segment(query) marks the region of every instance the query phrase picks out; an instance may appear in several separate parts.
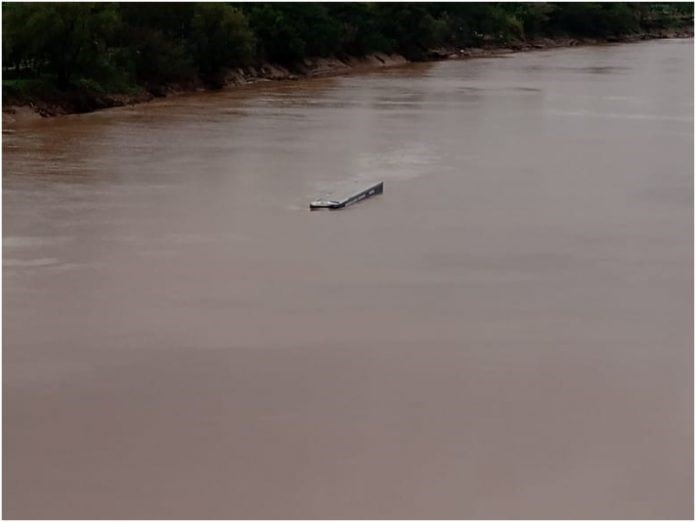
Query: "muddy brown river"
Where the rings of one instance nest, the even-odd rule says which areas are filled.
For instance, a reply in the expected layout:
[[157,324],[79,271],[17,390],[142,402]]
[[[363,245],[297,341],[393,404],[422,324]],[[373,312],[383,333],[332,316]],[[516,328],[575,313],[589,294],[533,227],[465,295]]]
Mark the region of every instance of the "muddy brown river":
[[[16,518],[693,518],[693,40],[666,40],[634,44],[587,47],[416,65],[339,77],[260,85],[223,92],[182,96],[138,106],[5,126],[3,138],[4,516]],[[385,194],[338,212],[308,212],[308,203],[323,193],[384,180]]]

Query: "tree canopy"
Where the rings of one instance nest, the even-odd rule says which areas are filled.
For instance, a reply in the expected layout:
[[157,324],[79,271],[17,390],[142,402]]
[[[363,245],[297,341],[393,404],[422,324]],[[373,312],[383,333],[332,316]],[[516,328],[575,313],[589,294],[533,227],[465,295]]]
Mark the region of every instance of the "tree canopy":
[[6,78],[45,78],[59,89],[70,89],[86,83],[109,91],[130,85],[152,86],[201,80],[211,85],[219,85],[226,69],[268,61],[276,62],[291,67],[309,56],[362,55],[372,52],[398,52],[413,60],[424,57],[429,49],[439,46],[478,46],[489,42],[501,44],[542,36],[572,36],[607,37],[667,27],[693,17],[693,3],[293,3],[22,3],[4,2],[3,7],[3,65]]

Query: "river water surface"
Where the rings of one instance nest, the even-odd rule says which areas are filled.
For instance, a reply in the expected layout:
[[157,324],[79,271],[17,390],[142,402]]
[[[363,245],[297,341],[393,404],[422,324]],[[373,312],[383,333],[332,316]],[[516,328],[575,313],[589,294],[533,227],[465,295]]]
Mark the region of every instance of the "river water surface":
[[[635,44],[588,47],[408,66],[351,76],[259,85],[223,92],[183,96],[132,107],[5,126],[3,138],[4,516],[18,518],[691,518],[693,485],[693,40],[668,40]],[[382,180],[385,194],[340,212],[308,212],[309,201],[333,190]]]

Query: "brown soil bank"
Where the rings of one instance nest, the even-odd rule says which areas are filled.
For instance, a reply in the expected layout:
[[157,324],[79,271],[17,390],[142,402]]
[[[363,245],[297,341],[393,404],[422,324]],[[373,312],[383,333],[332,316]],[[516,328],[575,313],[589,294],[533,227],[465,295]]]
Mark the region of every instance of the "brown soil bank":
[[[103,94],[80,91],[74,91],[48,96],[44,99],[31,101],[15,99],[6,95],[3,105],[3,115],[6,122],[30,118],[89,112],[102,109],[146,102],[159,97],[205,89],[201,82],[187,85],[173,85],[165,87],[142,88],[134,94]],[[245,85],[263,81],[284,80],[295,80],[301,78],[342,74],[350,72],[402,65],[410,62],[404,56],[397,54],[374,53],[363,57],[308,58],[291,69],[277,64],[265,63],[260,65],[234,69],[228,72],[224,79],[223,88]],[[680,29],[597,39],[587,38],[544,38],[512,43],[502,46],[491,42],[480,48],[442,48],[430,50],[424,58],[428,61],[482,57],[509,53],[542,49],[613,43],[634,42],[654,39],[675,38],[694,38],[693,26]]]

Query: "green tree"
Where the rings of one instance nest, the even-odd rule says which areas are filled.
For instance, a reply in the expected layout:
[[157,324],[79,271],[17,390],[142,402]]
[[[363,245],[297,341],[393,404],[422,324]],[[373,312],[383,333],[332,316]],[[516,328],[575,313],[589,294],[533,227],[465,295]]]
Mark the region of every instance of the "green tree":
[[252,28],[258,40],[258,60],[270,60],[289,65],[301,61],[306,55],[306,45],[298,28],[285,13],[280,4],[248,4],[247,8]]
[[329,13],[341,26],[340,32],[341,36],[339,47],[341,52],[351,55],[362,56],[371,52],[393,52],[396,43],[381,32],[377,15],[378,6],[372,3],[352,2],[337,2],[326,5]]
[[113,67],[110,62],[109,43],[116,33],[120,22],[117,9],[112,4],[82,3],[58,3],[52,4],[38,3],[25,5],[21,12],[21,18],[14,22],[22,24],[24,52],[38,67],[54,73],[59,87],[65,89],[78,77],[87,77],[95,79],[102,79],[114,73]]
[[395,50],[412,59],[418,59],[424,56],[426,50],[443,43],[443,30],[447,27],[442,21],[438,20],[429,13],[427,5],[418,3],[386,3],[378,5],[378,17],[380,30],[386,37],[395,42]]
[[253,55],[254,37],[242,12],[228,5],[217,3],[203,3],[196,4],[191,25],[191,46],[193,56],[203,77],[211,83],[218,84],[221,80],[220,76],[225,68],[247,64]]
[[123,27],[119,44],[127,57],[126,66],[139,83],[152,87],[172,83],[185,83],[195,77],[197,70],[188,45],[191,34],[191,25],[196,4],[183,2],[168,5],[163,9],[162,4],[150,3],[124,3],[119,5]]
[[342,24],[331,13],[327,6],[315,3],[264,3],[260,4],[240,4],[249,16],[251,26],[259,41],[260,58],[291,65],[300,61],[308,56],[329,56],[340,51],[343,38]]
[[32,7],[28,4],[18,3],[2,3],[2,25],[3,31],[2,54],[3,63],[5,67],[12,66],[18,71],[22,66],[29,67],[28,60],[31,60],[32,56],[31,50],[33,45],[29,34],[25,27],[26,22],[29,18]]

